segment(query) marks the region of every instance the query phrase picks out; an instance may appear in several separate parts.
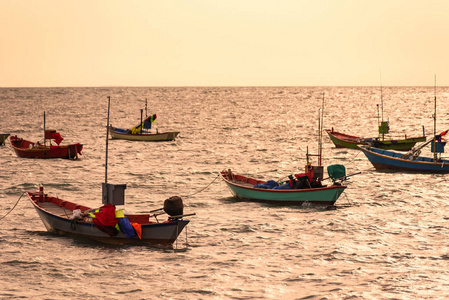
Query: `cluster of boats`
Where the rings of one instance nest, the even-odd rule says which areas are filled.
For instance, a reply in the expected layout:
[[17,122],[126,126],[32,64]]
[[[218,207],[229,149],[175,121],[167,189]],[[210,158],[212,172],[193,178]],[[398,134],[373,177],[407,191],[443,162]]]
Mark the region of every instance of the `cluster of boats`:
[[[36,191],[27,191],[26,194],[33,205],[47,230],[56,234],[87,238],[110,244],[171,244],[175,242],[180,234],[190,221],[184,218],[195,214],[183,214],[184,205],[181,198],[177,196],[170,197],[164,201],[163,208],[155,209],[146,214],[125,214],[122,209],[116,209],[116,205],[124,205],[124,191],[127,185],[121,184],[107,184],[107,170],[108,140],[110,135],[112,139],[122,139],[134,141],[170,141],[175,139],[180,132],[150,132],[151,126],[157,115],[147,117],[136,126],[127,130],[112,127],[109,123],[109,111],[110,99],[109,97],[108,110],[108,120],[106,138],[106,180],[102,187],[102,206],[96,209],[46,194],[42,186]],[[4,144],[8,136],[10,144],[18,157],[26,158],[53,159],[57,158],[66,159],[77,159],[82,155],[83,145],[79,143],[65,145],[61,144],[63,139],[59,133],[45,128],[45,111],[44,114],[44,142],[32,142],[19,137],[8,134],[0,134],[0,144]],[[165,221],[159,221],[161,215],[169,215]]]
[[[433,136],[427,140],[425,136],[413,138],[406,138],[399,140],[380,140],[379,138],[371,139],[360,138],[344,134],[337,132],[333,130],[326,130],[330,138],[337,148],[351,148],[361,150],[374,167],[375,169],[380,170],[405,171],[413,171],[431,173],[449,173],[449,160],[442,158],[441,155],[444,151],[445,144],[444,137],[447,133],[447,130]],[[431,145],[431,152],[434,157],[427,157],[421,156],[421,150],[425,147]],[[416,147],[417,142],[424,142]]]
[[[389,129],[389,122],[379,122],[379,138],[365,138],[344,134],[331,129],[323,130],[322,116],[318,123],[318,154],[311,154],[307,148],[305,169],[303,173],[289,175],[279,180],[261,180],[234,173],[230,168],[219,173],[235,198],[240,200],[262,202],[281,205],[334,205],[347,187],[344,182],[349,178],[343,165],[336,164],[327,167],[328,178],[324,178],[324,168],[322,164],[322,137],[324,130],[337,148],[349,148],[361,150],[376,169],[389,169],[397,171],[413,171],[437,173],[449,173],[449,160],[441,158],[445,144],[444,137],[448,131],[433,135],[429,140],[425,137],[423,129],[423,136],[397,139],[385,139]],[[183,218],[194,214],[184,214],[182,199],[176,196],[168,198],[164,203],[164,207],[151,211],[147,214],[123,214],[122,210],[116,210],[115,205],[124,205],[124,191],[127,185],[113,185],[107,183],[107,164],[109,135],[114,139],[123,139],[133,141],[165,141],[174,140],[180,132],[153,133],[147,132],[157,115],[143,117],[141,112],[141,122],[135,127],[128,129],[116,128],[109,124],[109,114],[110,98],[109,96],[106,140],[106,179],[103,185],[102,207],[95,209],[45,194],[41,186],[39,191],[26,192],[30,200],[48,231],[60,234],[85,237],[104,242],[123,244],[134,243],[157,244],[172,244],[190,221]],[[59,145],[63,138],[54,130],[45,130],[45,112],[44,115],[44,143],[34,143],[15,136],[10,136],[10,143],[19,158],[55,158],[78,159],[83,148],[83,144]],[[430,144],[433,157],[420,157],[421,150]],[[4,143],[10,134],[0,134],[0,142]],[[157,217],[164,214],[169,215],[165,221],[160,222]],[[311,157],[317,157],[317,162],[313,165]],[[112,206],[113,215],[105,215],[107,211],[111,211]],[[52,139],[57,145],[51,144]]]
[[[365,138],[349,135],[332,130],[326,130],[331,140],[337,148],[349,148],[361,150],[374,167],[375,169],[380,170],[405,171],[431,173],[449,173],[449,160],[441,157],[446,143],[444,139],[449,130],[444,131],[438,134],[436,130],[436,107],[437,101],[435,92],[435,113],[433,114],[434,122],[434,127],[433,134],[430,138],[426,139],[424,128],[422,136],[416,137],[407,137],[396,139],[388,139],[384,136],[389,133],[389,122],[383,120],[383,108],[382,111],[382,121],[379,120],[379,136],[374,138]],[[430,147],[431,157],[426,157],[421,155],[422,150],[429,145]]]

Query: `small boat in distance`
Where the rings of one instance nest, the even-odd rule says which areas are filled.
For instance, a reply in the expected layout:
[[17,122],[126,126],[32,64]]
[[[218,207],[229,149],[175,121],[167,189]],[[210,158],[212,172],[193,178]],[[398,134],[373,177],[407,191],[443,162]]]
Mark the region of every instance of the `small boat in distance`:
[[46,146],[46,145],[25,140],[16,136],[11,136],[10,141],[11,145],[15,152],[18,157],[23,158],[31,158],[50,159],[54,158],[71,159],[78,159],[82,153],[83,145],[79,143],[66,145],[54,145]]
[[146,141],[150,142],[167,141],[174,141],[180,132],[160,132],[156,129],[155,133],[150,131],[152,127],[152,123],[154,123],[157,117],[156,113],[148,117],[147,108],[147,102],[145,103],[146,111],[146,116],[143,120],[143,109],[141,109],[141,120],[139,124],[129,129],[125,129],[114,127],[109,124],[109,131],[112,139],[120,139],[134,141]]
[[411,149],[416,143],[426,141],[426,136],[409,138],[408,139],[406,135],[403,139],[381,139],[377,137],[375,138],[366,138],[354,136],[335,131],[332,127],[332,129],[327,129],[325,130],[336,147],[337,148],[344,148],[359,149],[358,146],[361,145],[367,145],[375,147],[381,149],[403,151],[407,151]]
[[118,139],[134,141],[147,141],[151,142],[162,141],[174,141],[180,132],[160,132],[152,133],[148,132],[136,133],[133,134],[129,129],[123,129],[111,126],[110,124],[110,134],[112,139]]
[[11,134],[0,134],[0,145],[5,145],[5,141],[9,136]]
[[[45,130],[45,111],[44,113],[44,139],[43,143],[37,141],[36,143],[17,137],[17,135],[10,137],[10,143],[17,156],[23,158],[32,158],[51,159],[55,158],[70,159],[78,159],[84,146],[79,143],[64,145],[59,145],[63,139],[59,133],[54,130]],[[51,144],[51,139],[57,144],[55,145]]]

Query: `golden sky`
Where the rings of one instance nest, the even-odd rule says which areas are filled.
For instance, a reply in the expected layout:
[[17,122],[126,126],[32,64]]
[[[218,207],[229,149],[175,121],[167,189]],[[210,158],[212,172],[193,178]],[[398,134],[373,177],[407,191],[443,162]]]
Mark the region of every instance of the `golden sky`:
[[438,86],[449,86],[449,0],[236,0],[63,0],[0,0],[0,87],[109,86],[361,86],[433,85],[436,74]]

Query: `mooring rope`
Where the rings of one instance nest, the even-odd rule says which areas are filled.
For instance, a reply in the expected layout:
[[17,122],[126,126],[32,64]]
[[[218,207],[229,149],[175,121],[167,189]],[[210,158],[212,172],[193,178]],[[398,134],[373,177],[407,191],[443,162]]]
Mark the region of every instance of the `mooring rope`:
[[346,193],[343,191],[343,193],[350,206],[354,205],[353,204],[353,202],[352,204],[348,197]]
[[350,164],[357,158],[357,156],[362,152],[360,149],[357,154],[358,155],[356,155],[347,163]]
[[10,213],[11,213],[18,204],[22,197],[25,193],[26,192],[23,192],[16,203],[15,204],[9,212],[4,215],[4,216],[0,218],[0,221],[4,218]]
[[213,182],[210,182],[207,186],[200,190],[191,194],[187,195],[183,195],[182,197],[190,197],[199,193],[205,190],[206,189],[215,182],[215,180],[221,175],[219,174],[214,178],[215,179],[211,181]]

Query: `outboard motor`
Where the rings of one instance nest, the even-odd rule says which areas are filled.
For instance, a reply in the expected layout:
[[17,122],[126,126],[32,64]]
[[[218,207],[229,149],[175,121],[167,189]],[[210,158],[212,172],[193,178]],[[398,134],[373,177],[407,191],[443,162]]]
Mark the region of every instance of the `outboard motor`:
[[178,216],[183,215],[183,209],[184,205],[183,204],[183,200],[178,196],[172,196],[164,201],[164,208],[163,208],[166,213],[171,216]]

